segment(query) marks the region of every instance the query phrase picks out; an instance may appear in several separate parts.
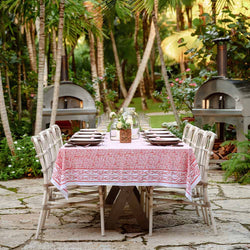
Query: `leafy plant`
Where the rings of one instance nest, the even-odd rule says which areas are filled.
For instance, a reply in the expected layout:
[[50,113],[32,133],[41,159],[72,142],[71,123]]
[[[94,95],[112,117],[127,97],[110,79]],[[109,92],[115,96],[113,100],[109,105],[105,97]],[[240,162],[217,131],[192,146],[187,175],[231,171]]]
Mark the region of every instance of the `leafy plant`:
[[[169,79],[171,88],[172,95],[175,103],[176,107],[177,110],[192,111],[195,94],[198,88],[204,81],[212,76],[215,72],[209,72],[205,70],[200,71],[199,76],[197,77],[192,77],[191,72],[192,72],[190,68],[187,68],[185,73],[182,74],[177,77],[173,77]],[[162,101],[162,103],[160,106],[164,112],[166,112],[170,111],[171,106],[170,104],[169,97],[167,93],[166,88],[164,87],[161,92],[157,91],[155,91],[154,96]]]
[[222,11],[222,18],[217,21],[215,24],[212,16],[206,13],[203,14],[206,20],[206,25],[204,25],[203,20],[197,18],[192,21],[195,27],[195,32],[191,35],[196,36],[200,39],[203,44],[203,46],[199,48],[192,48],[186,51],[185,54],[190,54],[190,59],[196,62],[196,66],[200,68],[207,68],[212,71],[216,70],[216,48],[215,44],[213,40],[220,37],[229,38],[229,40],[227,43],[228,66],[228,76],[231,78],[249,78],[248,69],[249,71],[250,55],[250,45],[249,32],[250,24],[248,20],[248,17],[241,13],[237,14],[233,14],[229,8],[225,7]]
[[39,160],[35,157],[36,153],[30,136],[23,135],[20,139],[14,142],[15,146],[15,150],[16,156],[11,156],[9,149],[7,145],[6,139],[3,139],[0,143],[0,180],[4,180],[15,179],[25,177],[37,177],[42,175],[41,168]]
[[224,146],[230,144],[235,144],[237,147],[238,152],[227,155],[231,158],[227,161],[222,163],[222,166],[225,171],[226,169],[225,177],[226,181],[232,174],[237,182],[244,184],[250,183],[250,130],[247,135],[246,134],[247,140],[241,141],[227,141],[222,144],[222,146]]
[[184,128],[188,121],[184,120],[185,121],[181,122],[181,126],[179,127],[178,127],[175,125],[169,125],[169,124],[164,122],[163,124],[162,122],[162,127],[166,128],[179,138],[182,138]]

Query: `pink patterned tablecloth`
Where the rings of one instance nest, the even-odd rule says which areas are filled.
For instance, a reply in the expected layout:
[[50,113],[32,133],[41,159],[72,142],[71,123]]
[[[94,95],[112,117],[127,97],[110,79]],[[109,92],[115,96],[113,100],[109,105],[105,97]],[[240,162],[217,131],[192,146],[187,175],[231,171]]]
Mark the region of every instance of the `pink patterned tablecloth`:
[[80,147],[62,147],[59,152],[54,170],[52,176],[52,183],[67,197],[67,186],[72,185],[99,185],[132,186],[156,186],[177,187],[186,188],[186,197],[192,200],[192,190],[200,180],[200,172],[192,149],[187,144],[182,147],[166,146],[154,146],[147,142],[142,138],[132,141],[132,143],[121,143],[118,141],[112,141],[106,136],[104,143],[98,146]]

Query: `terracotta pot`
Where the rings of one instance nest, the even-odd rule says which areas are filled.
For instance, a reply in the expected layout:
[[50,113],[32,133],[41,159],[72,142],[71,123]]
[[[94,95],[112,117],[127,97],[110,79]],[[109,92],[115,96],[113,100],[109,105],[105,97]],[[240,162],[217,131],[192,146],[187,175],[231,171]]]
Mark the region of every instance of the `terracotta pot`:
[[131,134],[131,129],[121,129],[120,132],[120,143],[131,143],[131,136],[132,132]]

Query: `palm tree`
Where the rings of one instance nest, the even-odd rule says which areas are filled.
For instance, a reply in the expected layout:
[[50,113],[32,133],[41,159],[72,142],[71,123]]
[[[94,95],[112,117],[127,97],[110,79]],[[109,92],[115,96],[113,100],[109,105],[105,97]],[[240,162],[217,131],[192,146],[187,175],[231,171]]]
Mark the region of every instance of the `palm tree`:
[[34,25],[32,21],[30,20],[26,22],[24,26],[25,26],[25,30],[27,46],[29,55],[31,70],[37,73],[37,59],[36,54],[35,43],[34,34],[35,30],[33,26]]
[[15,149],[11,133],[9,123],[7,114],[6,109],[4,98],[3,87],[2,83],[1,70],[0,71],[0,111],[1,119],[5,135],[7,142],[8,145],[12,155],[15,155]]
[[56,69],[54,86],[53,101],[52,110],[51,115],[50,126],[54,125],[56,120],[56,116],[58,104],[59,90],[60,85],[61,65],[61,61],[63,46],[63,34],[64,20],[64,16],[65,0],[60,0],[59,11],[59,15],[58,34],[58,42],[56,56],[57,57],[56,62]]
[[115,38],[113,33],[111,25],[110,26],[110,36],[112,44],[112,45],[114,56],[116,67],[118,77],[120,84],[120,88],[124,98],[128,97],[127,96],[127,92],[124,81],[122,71],[118,54]]
[[108,25],[110,32],[110,37],[115,61],[116,69],[117,74],[120,85],[120,89],[124,98],[126,98],[127,94],[127,89],[126,89],[123,77],[122,70],[120,63],[120,61],[115,39],[114,30],[114,21],[117,18],[121,19],[119,20],[124,20],[129,17],[131,12],[128,5],[126,1],[115,1],[109,0],[104,3],[106,4],[102,4],[102,9],[104,13],[104,17],[107,19]]
[[[134,44],[136,52],[137,64],[139,68],[139,66],[141,61],[140,50],[138,42],[139,23],[140,16],[140,12],[136,12],[135,17],[135,27],[134,40]],[[145,92],[145,82],[143,77],[140,82],[139,89],[140,89],[141,101],[141,105],[143,110],[146,110],[148,108],[147,106]],[[147,70],[147,67],[146,68]]]
[[42,122],[43,102],[43,88],[44,76],[45,56],[45,4],[44,0],[40,0],[40,20],[39,39],[39,59],[38,78],[38,82],[37,101],[36,120],[35,129],[35,135],[39,133],[41,131],[42,127]]
[[[97,69],[96,57],[95,44],[95,40],[93,32],[89,29],[88,32],[89,41],[90,57],[91,75],[92,77],[93,87],[95,91],[95,101],[100,102],[101,102],[100,89],[97,79],[98,78]],[[84,4],[85,8],[86,6],[87,11],[93,15],[93,3],[89,1],[85,1]]]
[[97,79],[98,75],[97,74],[96,60],[95,45],[95,41],[93,33],[89,30],[89,40],[90,56],[91,72],[93,85],[95,92],[95,100],[99,102],[101,101],[100,92],[99,83],[98,85]]
[[122,108],[127,107],[130,103],[133,97],[140,82],[143,77],[144,72],[147,65],[148,60],[150,56],[152,48],[154,43],[155,37],[155,28],[153,22],[152,20],[150,28],[149,37],[140,65],[138,68],[136,76],[128,92],[128,94],[123,103],[121,107]]
[[160,57],[162,74],[164,79],[166,88],[169,98],[174,115],[177,123],[180,128],[180,119],[174,103],[173,97],[171,91],[170,85],[168,81],[168,77],[164,60],[163,52],[161,46],[161,40],[160,36],[157,22],[158,4],[158,0],[154,0],[154,9],[153,14],[152,16],[155,27],[156,37],[158,48],[159,53]]

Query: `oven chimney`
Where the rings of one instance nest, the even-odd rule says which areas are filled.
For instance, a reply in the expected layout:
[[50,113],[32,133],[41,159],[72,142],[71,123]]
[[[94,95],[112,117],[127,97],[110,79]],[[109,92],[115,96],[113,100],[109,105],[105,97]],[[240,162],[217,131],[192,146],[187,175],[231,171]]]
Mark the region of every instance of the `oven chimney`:
[[227,76],[227,46],[226,42],[230,40],[229,39],[228,37],[220,37],[222,38],[217,38],[213,40],[217,45],[217,66],[218,76],[226,78]]

